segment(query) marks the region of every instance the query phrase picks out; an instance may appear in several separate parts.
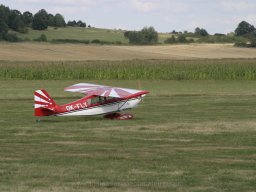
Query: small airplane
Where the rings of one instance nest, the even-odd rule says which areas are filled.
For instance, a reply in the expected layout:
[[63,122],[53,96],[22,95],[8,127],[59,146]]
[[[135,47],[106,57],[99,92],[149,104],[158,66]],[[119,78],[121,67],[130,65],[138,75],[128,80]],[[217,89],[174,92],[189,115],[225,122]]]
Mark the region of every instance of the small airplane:
[[149,92],[140,90],[131,89],[115,87],[101,85],[86,83],[78,83],[80,84],[75,84],[64,89],[66,91],[73,92],[77,92],[85,94],[86,96],[80,99],[70,103],[62,105],[57,105],[56,103],[49,95],[45,90],[38,90],[34,91],[34,116],[79,116],[104,115],[105,118],[123,120],[132,119],[134,115],[130,114],[122,114],[118,112],[130,109],[136,107]]

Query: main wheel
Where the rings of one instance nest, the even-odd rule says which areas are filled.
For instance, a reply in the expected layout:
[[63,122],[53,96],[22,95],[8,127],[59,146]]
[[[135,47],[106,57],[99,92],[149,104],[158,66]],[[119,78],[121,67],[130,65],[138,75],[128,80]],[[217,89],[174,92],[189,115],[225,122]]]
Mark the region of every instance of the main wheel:
[[131,114],[125,114],[115,113],[111,113],[113,114],[108,114],[103,117],[106,118],[114,120],[114,119],[119,120],[128,120],[133,118],[133,115]]

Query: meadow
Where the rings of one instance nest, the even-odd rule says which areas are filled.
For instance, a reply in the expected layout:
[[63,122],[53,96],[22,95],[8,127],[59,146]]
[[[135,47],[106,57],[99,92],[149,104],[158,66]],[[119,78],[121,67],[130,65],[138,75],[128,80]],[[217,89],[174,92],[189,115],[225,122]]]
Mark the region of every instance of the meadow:
[[[41,36],[41,34],[45,34],[47,38],[48,41],[50,41],[58,39],[62,39],[83,40],[87,40],[91,41],[96,39],[107,42],[119,42],[123,44],[128,44],[128,40],[124,37],[124,31],[119,29],[110,29],[90,28],[74,27],[70,27],[66,26],[68,27],[59,27],[61,28],[49,27],[47,29],[43,31],[34,30],[30,28],[28,29],[28,33],[16,33],[19,38],[30,41],[35,39]],[[171,37],[171,35],[166,33],[160,33],[159,36],[159,43],[163,43],[168,37]]]
[[90,82],[116,86],[148,89],[150,93],[139,107],[132,110],[135,119],[128,121],[116,121],[104,119],[100,117],[72,117],[68,118],[54,117],[45,117],[38,123],[33,115],[33,90],[40,88],[45,88],[57,103],[61,104],[80,97],[82,95],[63,92],[63,88],[69,85],[81,81],[75,80],[0,80],[0,126],[1,130],[0,139],[0,191],[162,191],[254,191],[256,187],[255,183],[256,175],[256,137],[255,132],[256,118],[255,81],[239,81],[191,80],[187,81],[153,80],[86,80]]
[[33,40],[37,38],[42,34],[46,35],[48,41],[51,41],[55,39],[65,39],[84,40],[93,40],[95,39],[102,40],[110,42],[114,42],[119,41],[123,43],[129,43],[127,42],[129,41],[124,38],[123,31],[119,30],[102,29],[92,28],[72,27],[65,27],[59,28],[49,27],[49,28],[43,31],[34,30],[30,28],[29,29],[28,33],[17,33],[17,36],[23,39],[29,40]]

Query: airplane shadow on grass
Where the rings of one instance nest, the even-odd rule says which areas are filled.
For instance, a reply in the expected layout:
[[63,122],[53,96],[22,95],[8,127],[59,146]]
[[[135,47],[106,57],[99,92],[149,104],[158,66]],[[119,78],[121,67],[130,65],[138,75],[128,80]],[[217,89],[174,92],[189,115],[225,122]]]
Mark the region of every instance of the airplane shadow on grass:
[[99,116],[97,117],[65,117],[66,118],[60,117],[43,117],[35,119],[35,122],[38,123],[55,123],[72,122],[93,122],[110,121],[117,121],[119,122],[126,121],[143,120],[143,118],[139,117],[134,117],[133,119],[127,120],[122,120],[112,119],[104,118],[103,116]]
[[53,118],[46,117],[46,118],[35,119],[35,122],[38,123],[55,123],[72,122],[90,122],[94,121],[92,122],[111,121],[128,121],[141,120],[144,118],[136,117],[134,119],[124,120],[110,119],[102,117],[75,117],[63,118],[59,117]]
[[57,122],[55,123],[71,122],[77,122],[92,121],[97,121],[108,120],[110,119],[106,119],[102,117],[89,117],[83,118],[85,117],[78,118],[80,117],[71,118],[73,117],[69,118],[61,118],[55,117],[57,118],[52,119],[54,118],[49,119],[45,118],[36,119],[35,121],[38,123],[47,123],[52,122],[50,123]]

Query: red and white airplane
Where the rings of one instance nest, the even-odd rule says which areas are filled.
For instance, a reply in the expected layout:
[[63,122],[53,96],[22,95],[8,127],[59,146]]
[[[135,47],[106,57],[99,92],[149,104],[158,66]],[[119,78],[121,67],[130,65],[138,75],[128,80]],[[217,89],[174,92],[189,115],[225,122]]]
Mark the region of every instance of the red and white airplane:
[[79,92],[87,95],[80,99],[70,103],[62,105],[57,105],[53,99],[49,95],[45,90],[36,90],[34,93],[34,111],[35,116],[79,116],[86,115],[84,116],[97,115],[105,115],[104,117],[112,119],[130,119],[134,116],[130,114],[120,114],[119,112],[136,107],[142,100],[144,96],[150,92],[146,91],[138,90],[124,88],[114,87],[94,84],[84,83],[80,83],[68,87],[63,90],[73,92]]

